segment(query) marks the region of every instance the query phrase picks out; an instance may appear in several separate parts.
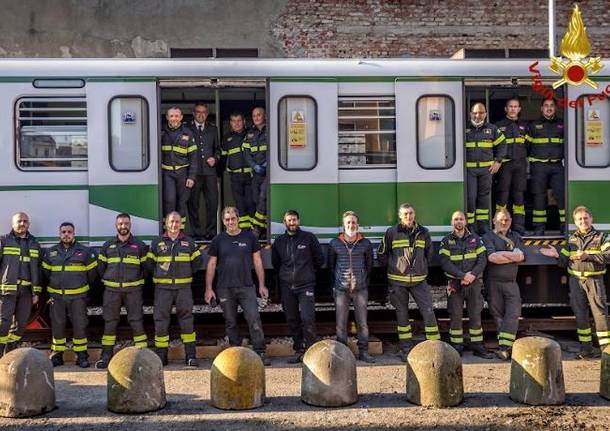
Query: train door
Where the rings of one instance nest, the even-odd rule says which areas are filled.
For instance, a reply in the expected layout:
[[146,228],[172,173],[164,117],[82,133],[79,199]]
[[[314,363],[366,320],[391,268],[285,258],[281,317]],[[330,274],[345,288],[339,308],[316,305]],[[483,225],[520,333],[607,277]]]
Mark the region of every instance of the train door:
[[131,215],[133,232],[143,239],[150,239],[157,235],[159,230],[159,190],[158,186],[159,172],[157,145],[158,136],[157,117],[157,84],[155,80],[134,82],[117,80],[108,81],[92,79],[87,82],[87,87],[89,162],[88,170],[90,239],[94,245],[116,234],[114,224],[116,213],[125,212]]
[[464,208],[464,194],[463,134],[463,89],[461,80],[433,81],[422,82],[398,79],[395,83],[396,107],[396,145],[397,167],[396,199],[398,204],[408,202],[415,207],[417,220],[430,229],[431,234],[435,240],[439,240],[450,231],[450,222],[452,211]]
[[[567,217],[571,231],[576,229],[571,218],[571,213],[574,208],[581,205],[588,207],[592,212],[594,219],[594,224],[597,229],[610,230],[610,182],[610,103],[607,95],[610,91],[610,82],[607,78],[596,82],[598,88],[594,89],[587,85],[576,86],[568,86],[567,99],[573,104],[567,108],[567,133],[566,140],[569,144],[567,158],[569,167]],[[602,91],[606,96],[602,96]]]
[[334,79],[305,80],[291,79],[272,79],[270,83],[269,106],[271,151],[269,155],[271,200],[271,232],[274,237],[284,232],[283,215],[287,209],[296,209],[300,214],[303,228],[316,233],[320,238],[329,238],[337,235],[339,223],[338,186],[338,161],[337,140],[338,132],[337,113],[338,105],[337,101],[338,87]]

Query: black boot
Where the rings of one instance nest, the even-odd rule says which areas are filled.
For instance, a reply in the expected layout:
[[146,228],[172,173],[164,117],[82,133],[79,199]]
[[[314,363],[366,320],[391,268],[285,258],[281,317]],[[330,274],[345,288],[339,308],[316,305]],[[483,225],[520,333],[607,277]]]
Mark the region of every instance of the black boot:
[[370,355],[367,351],[360,351],[358,359],[360,360],[367,363],[375,363],[376,361],[374,357]]
[[474,356],[476,356],[480,357],[484,359],[492,359],[493,355],[489,353],[488,353],[483,344],[484,343],[475,343],[471,344],[471,349],[473,353]]
[[591,342],[582,342],[584,343],[580,343],[580,351],[578,355],[577,353],[576,359],[580,360],[585,359],[595,359],[600,357],[601,356],[598,352],[597,353],[593,347]]
[[159,357],[161,361],[163,366],[167,366],[168,364],[168,348],[158,348],[157,347],[156,352]]
[[451,346],[457,351],[460,356],[463,356],[464,347],[463,344],[459,343],[451,343]]
[[6,354],[13,350],[17,349],[19,344],[19,342],[10,342],[8,343],[7,343],[4,349],[4,354]]
[[511,348],[507,346],[501,346],[495,351],[495,355],[500,359],[506,361],[510,359],[511,357]]
[[409,342],[405,342],[401,343],[400,350],[398,353],[398,355],[400,358],[402,362],[407,362],[408,356],[410,352],[414,346],[414,343],[411,341],[407,341]]
[[88,360],[88,355],[87,351],[83,351],[81,352],[77,352],[77,358],[76,363],[79,367],[84,368],[89,368],[90,364]]
[[53,367],[61,366],[64,365],[63,352],[60,352],[56,351],[51,354],[50,359],[52,363]]
[[99,360],[95,363],[95,368],[100,369],[105,369],[107,368],[112,357],[114,352],[114,346],[103,346],[101,356]]
[[190,343],[186,343],[184,344],[185,354],[185,364],[188,366],[194,367],[198,367],[198,361],[196,357],[196,346],[194,342]]

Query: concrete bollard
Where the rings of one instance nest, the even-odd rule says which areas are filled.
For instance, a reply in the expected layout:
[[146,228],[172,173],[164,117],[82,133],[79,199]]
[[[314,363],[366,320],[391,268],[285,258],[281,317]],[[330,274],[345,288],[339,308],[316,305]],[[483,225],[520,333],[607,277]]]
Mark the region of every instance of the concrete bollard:
[[456,406],[463,402],[464,397],[462,363],[461,358],[457,351],[447,343],[437,340],[429,340],[418,344],[409,354],[407,360],[407,398],[411,403],[427,407],[447,407]]
[[32,348],[19,348],[8,353],[0,359],[0,416],[13,418],[30,417],[48,412],[56,408],[53,367],[50,361],[44,353]]
[[610,344],[603,349],[601,357],[600,385],[600,395],[605,398],[610,400]]
[[166,404],[166,394],[163,373],[163,366],[158,356],[150,349],[134,347],[129,347],[121,350],[113,356],[108,366],[107,381],[107,410],[117,413],[141,413],[155,411],[163,408]]
[[322,340],[311,346],[306,352],[303,358],[301,392],[301,400],[308,404],[323,407],[334,407],[347,406],[358,401],[356,362],[354,355],[348,347],[334,340]]
[[533,336],[518,339],[513,345],[511,367],[510,392],[510,398],[515,401],[530,405],[559,405],[565,403],[565,390],[562,366],[561,348],[559,344],[553,340],[543,337]]
[[215,408],[240,410],[257,408],[263,405],[265,401],[265,372],[263,363],[258,354],[246,347],[230,347],[221,352],[215,359],[212,365],[210,376],[210,385],[211,403]]

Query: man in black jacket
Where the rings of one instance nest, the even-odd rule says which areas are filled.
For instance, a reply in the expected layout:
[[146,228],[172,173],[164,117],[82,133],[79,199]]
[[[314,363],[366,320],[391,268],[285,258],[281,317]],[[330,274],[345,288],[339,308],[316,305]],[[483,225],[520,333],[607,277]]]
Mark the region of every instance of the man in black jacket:
[[304,352],[316,341],[315,312],[315,300],[316,270],[322,266],[323,258],[320,245],[314,234],[300,230],[300,218],[298,212],[294,210],[287,210],[284,216],[284,223],[287,231],[278,237],[272,245],[272,263],[278,274],[283,308],[292,337],[295,356],[289,359],[288,363],[296,363],[301,362]]
[[356,319],[359,359],[368,363],[374,363],[375,359],[368,353],[368,338],[369,334],[367,321],[368,289],[373,263],[373,254],[371,242],[359,233],[359,222],[357,214],[352,211],[346,211],[342,216],[344,233],[332,240],[329,247],[328,266],[331,273],[336,310],[336,333],[337,341],[347,344],[347,331],[350,301],[354,303],[354,313]]
[[[210,240],[217,234],[218,193],[216,166],[220,156],[220,148],[218,140],[218,129],[207,121],[209,110],[207,104],[199,103],[194,106],[193,111],[194,120],[190,124],[198,149],[198,156],[197,173],[188,204],[189,219],[194,236]],[[199,214],[200,196],[203,191],[206,209],[206,221],[205,230],[200,219]]]

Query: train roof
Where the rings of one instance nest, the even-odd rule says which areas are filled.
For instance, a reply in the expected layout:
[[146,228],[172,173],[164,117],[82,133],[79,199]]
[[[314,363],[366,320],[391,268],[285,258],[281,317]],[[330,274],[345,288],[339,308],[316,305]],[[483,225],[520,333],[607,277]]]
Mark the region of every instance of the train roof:
[[558,76],[549,70],[549,59],[533,60],[495,59],[491,60],[475,59],[265,59],[148,59],[101,58],[99,59],[3,59],[0,63],[0,79],[54,77],[107,78],[149,78],[154,79],[212,77],[218,76],[240,78],[335,78],[361,77],[430,79],[437,78],[458,78],[531,77],[535,74],[529,68],[538,61],[536,67],[543,78],[554,78]]

